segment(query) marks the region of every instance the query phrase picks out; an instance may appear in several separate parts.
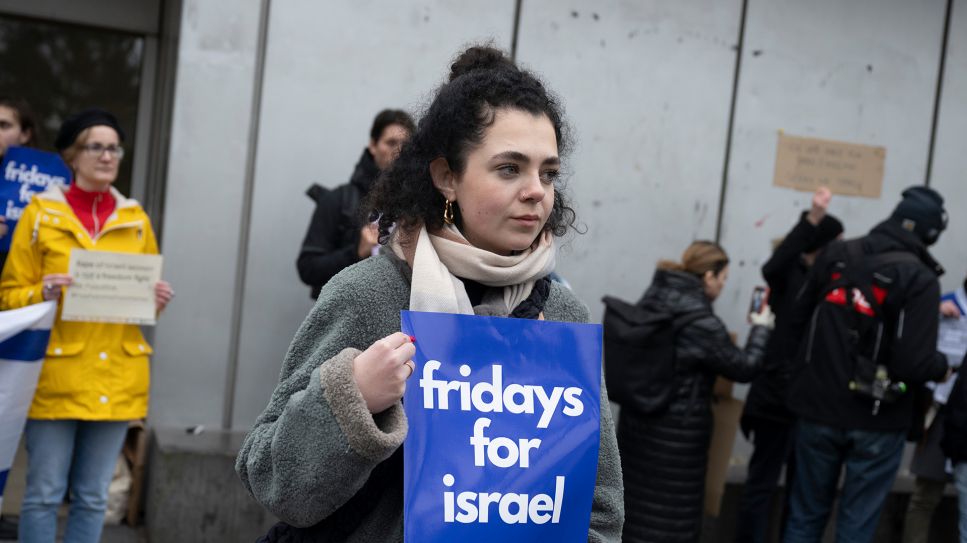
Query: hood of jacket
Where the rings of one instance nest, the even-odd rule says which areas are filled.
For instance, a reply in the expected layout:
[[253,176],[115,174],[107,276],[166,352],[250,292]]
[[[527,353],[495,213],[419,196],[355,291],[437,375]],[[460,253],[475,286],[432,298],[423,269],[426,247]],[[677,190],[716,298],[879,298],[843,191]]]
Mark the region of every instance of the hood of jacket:
[[886,252],[899,251],[911,252],[939,277],[945,273],[944,269],[930,254],[927,247],[917,235],[904,229],[893,220],[886,220],[872,228],[865,244],[868,253],[877,254]]
[[688,272],[660,269],[656,269],[652,283],[642,298],[658,299],[676,315],[704,310],[712,313],[711,302],[704,292],[704,286],[700,278]]

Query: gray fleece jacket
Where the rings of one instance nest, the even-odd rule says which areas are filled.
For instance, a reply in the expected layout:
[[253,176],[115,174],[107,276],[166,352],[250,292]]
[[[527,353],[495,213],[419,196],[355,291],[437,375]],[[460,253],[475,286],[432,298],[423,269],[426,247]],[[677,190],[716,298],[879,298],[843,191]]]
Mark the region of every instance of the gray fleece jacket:
[[[312,531],[326,535],[325,540],[374,543],[399,542],[403,540],[402,465],[400,450],[407,432],[407,421],[400,403],[381,413],[370,415],[352,375],[352,360],[378,339],[400,330],[400,310],[409,308],[409,266],[389,254],[364,260],[342,271],[325,286],[316,304],[296,334],[283,361],[279,382],[269,403],[246,438],[237,458],[236,469],[243,483],[257,501],[288,524],[301,527],[332,523]],[[588,540],[592,542],[619,542],[624,517],[622,477],[614,427],[602,378],[600,444],[597,476]],[[554,282],[543,310],[547,321],[588,322],[588,309],[567,289]]]

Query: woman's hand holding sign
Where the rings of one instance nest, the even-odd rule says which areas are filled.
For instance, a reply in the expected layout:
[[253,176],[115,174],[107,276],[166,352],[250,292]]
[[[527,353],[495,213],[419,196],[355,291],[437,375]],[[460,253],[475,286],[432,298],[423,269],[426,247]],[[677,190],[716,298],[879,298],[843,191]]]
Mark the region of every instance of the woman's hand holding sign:
[[44,301],[57,300],[60,296],[62,291],[62,287],[66,287],[71,285],[73,281],[72,277],[68,274],[59,273],[43,275],[42,281],[43,285],[42,290],[42,296]]
[[174,291],[170,284],[166,281],[163,280],[156,283],[154,291],[155,295],[156,312],[160,315],[168,304],[169,304],[175,295]]
[[353,360],[353,376],[370,413],[380,413],[398,402],[403,396],[406,386],[406,381],[416,368],[412,359],[416,351],[410,336],[397,332],[376,342]]

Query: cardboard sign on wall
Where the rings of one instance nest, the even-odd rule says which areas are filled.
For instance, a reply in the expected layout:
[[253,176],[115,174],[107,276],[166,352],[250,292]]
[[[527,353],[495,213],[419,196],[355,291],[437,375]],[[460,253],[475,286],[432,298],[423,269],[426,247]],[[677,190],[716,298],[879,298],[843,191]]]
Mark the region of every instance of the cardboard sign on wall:
[[848,143],[822,139],[791,136],[779,131],[775,164],[774,185],[811,193],[821,186],[827,186],[834,194],[879,198],[882,190],[886,152],[885,147]]

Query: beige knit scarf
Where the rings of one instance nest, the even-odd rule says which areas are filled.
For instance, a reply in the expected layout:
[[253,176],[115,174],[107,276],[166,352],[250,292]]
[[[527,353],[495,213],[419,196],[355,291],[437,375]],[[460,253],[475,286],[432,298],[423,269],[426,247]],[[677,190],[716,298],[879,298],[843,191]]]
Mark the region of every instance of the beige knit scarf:
[[475,314],[463,283],[458,277],[478,282],[489,287],[504,287],[496,291],[497,299],[483,299],[488,305],[503,304],[498,314],[507,315],[522,301],[529,296],[537,279],[547,275],[554,269],[556,251],[552,235],[545,231],[534,246],[516,255],[504,256],[472,246],[454,225],[447,225],[432,234],[422,225],[417,233],[414,229],[409,235],[397,229],[390,246],[396,255],[407,262],[412,268],[410,310],[432,312]]

